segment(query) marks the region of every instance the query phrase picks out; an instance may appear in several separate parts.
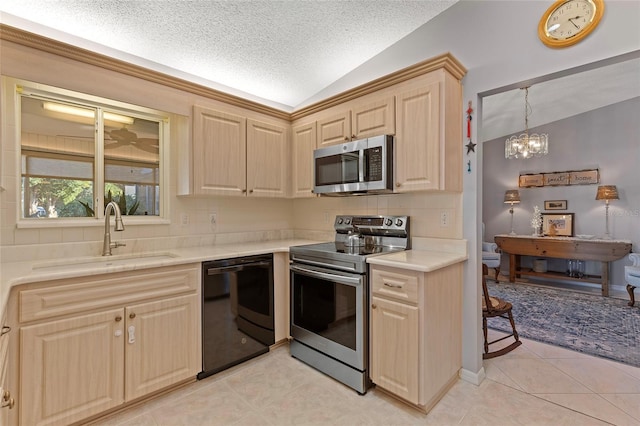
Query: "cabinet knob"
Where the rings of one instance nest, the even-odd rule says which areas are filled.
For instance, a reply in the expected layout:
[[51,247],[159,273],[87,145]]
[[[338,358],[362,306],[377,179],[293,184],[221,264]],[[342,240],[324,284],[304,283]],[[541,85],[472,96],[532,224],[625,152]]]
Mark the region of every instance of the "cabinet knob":
[[252,189],[248,191],[250,192],[248,193],[252,193],[255,191]]
[[134,319],[136,316],[136,314],[135,313],[131,313],[129,316],[130,319]]
[[246,193],[247,191],[248,190],[244,189],[243,188],[242,193]]
[[376,304],[372,304],[372,309],[376,309],[377,307],[377,305]]
[[401,185],[401,183],[400,182],[396,182],[396,187],[400,187]]
[[120,322],[122,320],[122,316],[118,315],[115,319],[116,322]]
[[354,140],[356,139],[356,135],[354,135],[356,134],[352,135],[351,139],[352,137],[352,140]]
[[345,136],[344,140],[347,141],[349,141],[350,140],[348,136]]

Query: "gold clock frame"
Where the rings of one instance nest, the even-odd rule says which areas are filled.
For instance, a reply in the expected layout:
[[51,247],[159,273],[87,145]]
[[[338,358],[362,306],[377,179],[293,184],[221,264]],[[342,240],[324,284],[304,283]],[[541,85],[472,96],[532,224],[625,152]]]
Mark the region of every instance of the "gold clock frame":
[[595,12],[590,22],[577,34],[567,39],[561,40],[556,39],[549,35],[546,30],[547,26],[547,22],[551,14],[570,0],[557,0],[554,4],[549,7],[540,19],[538,27],[538,37],[546,46],[554,48],[561,48],[571,46],[581,41],[591,33],[597,27],[603,16],[605,7],[604,0],[587,0],[595,5]]

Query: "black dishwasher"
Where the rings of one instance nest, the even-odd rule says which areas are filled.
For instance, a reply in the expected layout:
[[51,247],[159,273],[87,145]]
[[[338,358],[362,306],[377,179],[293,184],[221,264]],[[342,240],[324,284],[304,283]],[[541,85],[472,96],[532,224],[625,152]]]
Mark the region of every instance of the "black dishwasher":
[[269,346],[275,343],[274,326],[274,300],[273,255],[269,254],[203,262],[202,267],[202,335],[203,371],[196,376],[201,379],[269,351]]

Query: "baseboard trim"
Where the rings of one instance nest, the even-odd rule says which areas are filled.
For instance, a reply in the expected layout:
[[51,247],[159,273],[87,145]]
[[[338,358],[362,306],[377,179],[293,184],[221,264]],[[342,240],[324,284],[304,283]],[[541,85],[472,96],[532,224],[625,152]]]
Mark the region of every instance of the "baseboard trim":
[[460,378],[465,381],[472,384],[479,386],[486,377],[486,374],[483,366],[481,369],[476,373],[470,371],[465,369],[461,369],[459,373]]

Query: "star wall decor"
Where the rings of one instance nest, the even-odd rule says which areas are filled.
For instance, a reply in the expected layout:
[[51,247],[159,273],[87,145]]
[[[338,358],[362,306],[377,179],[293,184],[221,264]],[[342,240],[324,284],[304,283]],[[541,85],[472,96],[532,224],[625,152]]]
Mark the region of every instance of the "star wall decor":
[[472,152],[476,153],[475,152],[475,148],[477,144],[472,142],[470,139],[469,142],[467,145],[465,145],[467,149],[467,155],[468,155]]

